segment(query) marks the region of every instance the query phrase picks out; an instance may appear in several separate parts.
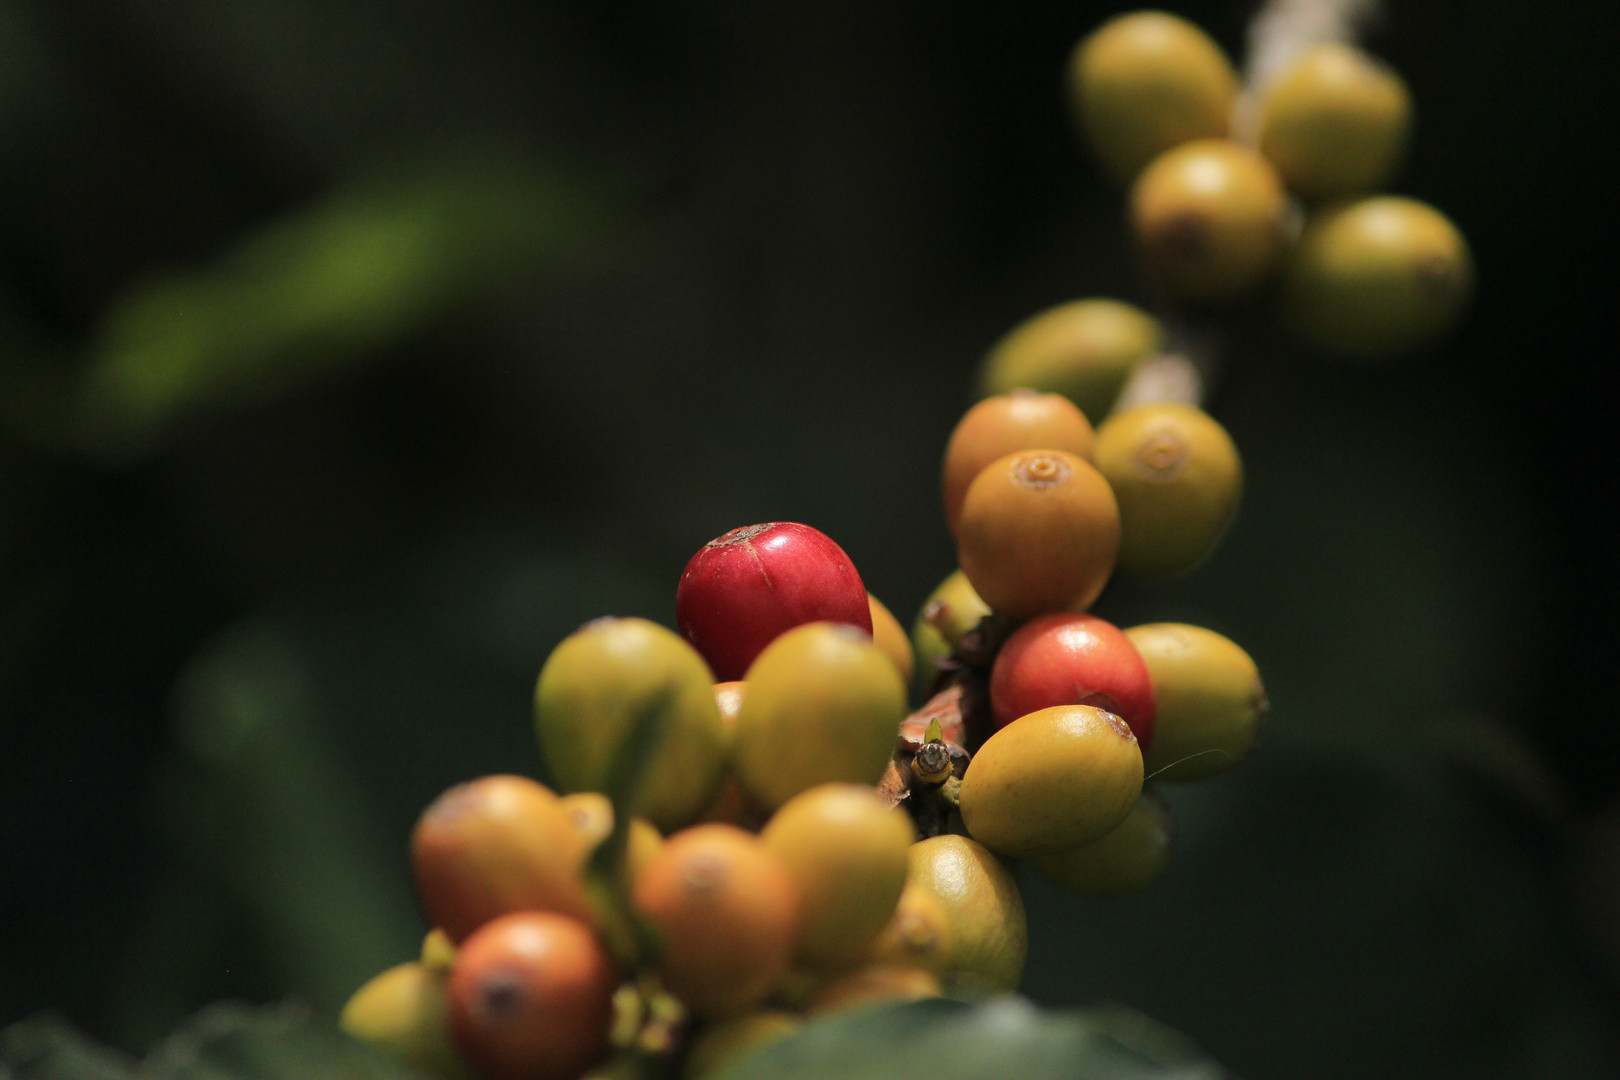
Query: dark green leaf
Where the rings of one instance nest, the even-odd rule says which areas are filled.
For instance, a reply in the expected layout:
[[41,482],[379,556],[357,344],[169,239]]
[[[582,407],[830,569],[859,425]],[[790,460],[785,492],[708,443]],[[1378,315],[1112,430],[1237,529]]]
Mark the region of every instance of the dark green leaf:
[[420,1074],[390,1061],[315,1019],[303,1008],[291,1004],[258,1009],[226,1002],[203,1010],[155,1048],[142,1067],[140,1080],[314,1080],[420,1080]]
[[891,1080],[896,1077],[916,1077],[920,1080],[984,1080],[1003,1077],[1021,1080],[1219,1080],[1227,1074],[1178,1035],[1123,1009],[1060,1012],[1039,1009],[1024,999],[1010,997],[974,1004],[940,1000],[866,1009],[811,1022],[788,1039],[769,1045],[722,1074],[722,1080]]
[[0,1080],[134,1080],[130,1064],[119,1056],[91,1042],[55,1014],[43,1013],[19,1022],[0,1032]]
[[672,689],[666,689],[648,701],[636,717],[618,748],[607,772],[604,786],[613,808],[613,830],[594,850],[586,868],[587,891],[598,916],[600,927],[617,960],[626,968],[637,966],[643,959],[660,951],[654,929],[634,913],[628,901],[628,886],[624,873],[633,805],[660,739],[660,725],[674,697]]
[[179,420],[193,412],[257,401],[351,364],[409,335],[454,306],[552,261],[579,253],[602,219],[596,199],[573,180],[535,162],[498,154],[469,156],[351,180],[314,207],[266,226],[212,268],[156,278],[132,289],[112,304],[79,393],[80,438],[88,451],[126,459],[147,452]]

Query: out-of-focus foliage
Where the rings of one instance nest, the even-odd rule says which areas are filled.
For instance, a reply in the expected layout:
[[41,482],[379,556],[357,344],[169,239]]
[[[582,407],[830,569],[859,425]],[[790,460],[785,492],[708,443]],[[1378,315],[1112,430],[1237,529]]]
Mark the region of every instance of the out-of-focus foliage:
[[0,1031],[0,1080],[417,1080],[418,1074],[384,1058],[311,1017],[306,1009],[288,1005],[252,1009],[236,1005],[219,1005],[199,1013],[157,1045],[137,1064],[100,1048],[60,1020],[45,1014]]
[[284,392],[325,373],[353,364],[441,317],[453,306],[528,279],[535,269],[578,254],[600,226],[598,196],[554,170],[524,158],[484,154],[425,166],[417,163],[347,183],[315,207],[260,229],[214,268],[159,278],[136,285],[111,307],[68,404],[69,439],[99,457],[123,460],[148,453],[181,421],[198,411],[237,407]]
[[1016,1077],[1020,1080],[1220,1080],[1228,1074],[1181,1036],[1130,1010],[1050,1011],[1037,1009],[1024,999],[1009,997],[973,1005],[941,1000],[860,1010],[808,1023],[793,1035],[749,1055],[721,1074],[720,1080],[892,1080],[897,1077],[922,1076],[942,1080],[984,1080],[991,1077]]

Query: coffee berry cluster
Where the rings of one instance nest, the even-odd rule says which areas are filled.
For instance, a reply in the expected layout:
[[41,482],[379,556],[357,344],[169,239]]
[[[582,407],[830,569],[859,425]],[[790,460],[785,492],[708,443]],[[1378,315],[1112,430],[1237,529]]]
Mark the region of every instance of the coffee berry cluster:
[[[1115,573],[1153,579],[1189,572],[1221,541],[1242,498],[1242,462],[1225,428],[1192,403],[1118,401],[1129,379],[1165,342],[1158,321],[1124,302],[1096,299],[1063,304],[1016,327],[986,357],[978,402],[960,419],[945,448],[941,491],[960,566],[927,599],[909,637],[832,538],[806,525],[781,521],[735,529],[702,546],[676,587],[677,632],[637,617],[598,618],[561,642],[542,666],[535,691],[535,729],[553,788],[516,775],[487,776],[449,789],[422,813],[410,842],[417,896],[431,927],[419,959],[380,974],[355,993],[342,1015],[344,1029],[440,1080],[578,1080],[582,1077],[716,1076],[744,1051],[790,1034],[810,1015],[883,1001],[998,995],[1018,987],[1028,948],[1017,863],[1074,893],[1109,897],[1148,885],[1166,866],[1174,833],[1168,805],[1146,784],[1200,781],[1231,768],[1252,749],[1268,704],[1254,663],[1239,645],[1210,630],[1171,622],[1120,629],[1089,611]],[[1433,340],[1465,302],[1472,273],[1464,241],[1438,212],[1411,200],[1372,195],[1398,164],[1410,122],[1406,93],[1396,75],[1353,47],[1334,43],[1303,51],[1245,105],[1231,64],[1203,32],[1176,17],[1147,11],[1110,20],[1076,46],[1069,75],[1083,135],[1109,172],[1130,187],[1131,225],[1147,278],[1184,312],[1233,303],[1280,271],[1289,318],[1317,346],[1355,358],[1397,354]]]

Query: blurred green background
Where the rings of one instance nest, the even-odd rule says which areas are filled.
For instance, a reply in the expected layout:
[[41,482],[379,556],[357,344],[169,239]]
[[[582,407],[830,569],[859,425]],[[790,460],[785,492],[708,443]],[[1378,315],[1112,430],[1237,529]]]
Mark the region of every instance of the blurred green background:
[[[363,979],[412,954],[423,928],[409,892],[404,843],[416,813],[446,785],[486,772],[541,772],[528,724],[531,684],[548,649],[586,618],[613,612],[672,620],[675,579],[692,550],[730,527],[774,518],[810,522],[836,538],[903,621],[954,563],[938,506],[936,466],[980,354],[1004,329],[1041,306],[1088,294],[1147,301],[1125,254],[1119,200],[1073,145],[1057,87],[1067,49],[1119,4],[600,0],[0,0],[0,1026],[46,1007],[135,1051],[209,1000],[299,996],[331,1014]],[[1420,116],[1413,156],[1397,187],[1445,209],[1474,243],[1482,283],[1471,319],[1437,354],[1388,370],[1337,369],[1296,349],[1258,311],[1238,324],[1213,408],[1245,454],[1250,484],[1241,520],[1215,558],[1190,578],[1154,588],[1115,585],[1097,610],[1121,623],[1182,618],[1225,631],[1257,657],[1275,707],[1262,749],[1228,777],[1172,792],[1181,846],[1166,877],[1132,899],[1080,902],[1029,880],[1033,949],[1025,990],[1045,1004],[1122,1001],[1184,1030],[1245,1077],[1596,1077],[1620,1074],[1620,727],[1614,719],[1613,419],[1602,380],[1613,356],[1611,222],[1612,5],[1395,0],[1370,43],[1409,79]],[[1238,54],[1252,2],[1175,4]]]

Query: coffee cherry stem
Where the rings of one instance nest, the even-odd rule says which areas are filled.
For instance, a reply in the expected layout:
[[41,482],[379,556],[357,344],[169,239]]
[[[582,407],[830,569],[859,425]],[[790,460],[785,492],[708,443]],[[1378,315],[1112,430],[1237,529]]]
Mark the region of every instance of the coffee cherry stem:
[[615,993],[613,1000],[614,1016],[610,1037],[610,1044],[625,1056],[666,1055],[672,1052],[680,1041],[689,1017],[686,1008],[663,987],[655,972],[646,969],[636,978],[621,985]]

